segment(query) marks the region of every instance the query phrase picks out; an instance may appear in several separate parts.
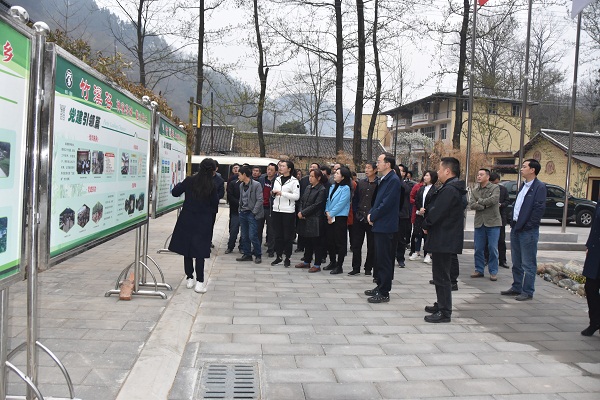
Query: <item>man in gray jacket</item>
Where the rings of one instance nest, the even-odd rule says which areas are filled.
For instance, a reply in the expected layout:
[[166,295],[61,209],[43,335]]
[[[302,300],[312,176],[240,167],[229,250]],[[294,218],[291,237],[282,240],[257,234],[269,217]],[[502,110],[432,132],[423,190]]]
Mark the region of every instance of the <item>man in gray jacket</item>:
[[499,202],[500,190],[498,185],[490,182],[490,170],[482,168],[478,171],[477,178],[478,185],[472,190],[468,208],[475,211],[474,227],[475,261],[475,272],[471,274],[471,278],[475,278],[484,277],[485,262],[484,249],[487,243],[489,254],[488,267],[490,275],[490,280],[497,281],[498,263],[498,243],[502,222],[499,207]]
[[249,167],[244,166],[239,169],[239,182],[240,187],[239,206],[240,234],[241,232],[240,247],[244,255],[236,259],[236,261],[253,261],[252,254],[254,254],[254,262],[257,264],[261,263],[261,257],[262,253],[261,246],[261,239],[258,235],[257,224],[257,220],[264,218],[263,197],[262,185],[259,182],[252,179],[252,173]]

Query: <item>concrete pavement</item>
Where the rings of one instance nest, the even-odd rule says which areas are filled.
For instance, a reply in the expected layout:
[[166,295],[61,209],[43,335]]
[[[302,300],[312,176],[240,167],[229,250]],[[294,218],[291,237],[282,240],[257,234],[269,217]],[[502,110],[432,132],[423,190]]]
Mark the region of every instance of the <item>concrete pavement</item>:
[[[82,254],[40,274],[40,340],[59,356],[72,376],[77,397],[85,399],[197,399],[230,395],[237,390],[248,398],[275,399],[359,399],[442,398],[503,399],[597,399],[600,392],[600,335],[585,339],[578,332],[588,325],[586,301],[538,278],[534,301],[522,303],[498,294],[511,285],[510,270],[500,269],[498,282],[468,278],[473,268],[472,250],[461,256],[460,290],[454,293],[454,312],[451,324],[428,324],[423,321],[423,307],[435,301],[434,287],[428,284],[432,272],[428,264],[407,261],[407,268],[397,269],[390,304],[368,304],[362,291],[374,287],[370,277],[309,273],[292,267],[301,255],[295,252],[291,268],[271,265],[265,254],[262,265],[235,262],[236,252],[224,256],[228,209],[221,207],[215,228],[215,255],[207,261],[208,293],[201,295],[185,288],[182,257],[165,254],[155,255],[173,289],[168,299],[135,297],[129,302],[119,301],[117,296],[106,298],[104,292],[113,287],[118,274],[132,260],[134,238],[132,232]],[[25,283],[11,286],[9,329],[11,349],[25,339]],[[40,388],[45,396],[68,396],[59,371],[40,353]],[[172,213],[150,222],[150,251],[152,256],[171,232],[176,216]],[[539,251],[540,260],[584,259],[582,253]],[[24,387],[11,372],[9,394],[24,394]],[[24,354],[15,358],[16,365],[24,368]]]

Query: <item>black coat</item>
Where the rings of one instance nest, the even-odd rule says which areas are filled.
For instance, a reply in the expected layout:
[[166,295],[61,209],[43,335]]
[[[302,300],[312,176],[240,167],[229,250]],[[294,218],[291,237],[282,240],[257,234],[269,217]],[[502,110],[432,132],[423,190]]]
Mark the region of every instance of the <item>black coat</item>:
[[208,199],[197,200],[193,197],[192,188],[194,176],[187,178],[173,188],[172,195],[178,197],[185,192],[185,198],[181,212],[177,220],[169,246],[169,250],[185,257],[202,258],[209,258],[214,216],[213,212],[218,206],[218,195],[216,189],[212,191]]
[[464,237],[464,196],[466,195],[465,182],[457,179],[459,178],[451,178],[435,193],[422,226],[423,229],[428,231],[424,250],[430,253],[439,253],[462,254]]
[[503,226],[508,224],[508,218],[509,220],[508,211],[508,207],[510,203],[509,195],[508,190],[504,185],[499,185],[500,192],[499,203],[500,212]]
[[596,207],[594,218],[586,245],[587,249],[587,253],[582,274],[584,276],[593,279],[600,279],[600,202]]
[[323,185],[320,183],[313,187],[309,185],[305,190],[299,202],[299,209],[305,219],[298,219],[297,228],[298,235],[305,237],[318,237],[324,235],[325,223],[325,208],[327,196],[327,191]]

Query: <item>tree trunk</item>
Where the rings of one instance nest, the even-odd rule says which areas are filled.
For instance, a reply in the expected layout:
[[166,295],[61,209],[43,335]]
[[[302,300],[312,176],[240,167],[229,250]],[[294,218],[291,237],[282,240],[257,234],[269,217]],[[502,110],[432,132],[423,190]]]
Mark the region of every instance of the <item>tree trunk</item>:
[[260,81],[260,91],[257,114],[257,127],[260,157],[265,157],[266,153],[263,131],[263,114],[265,102],[267,78],[268,72],[269,69],[264,67],[264,59],[263,50],[259,26],[258,13],[258,0],[253,0],[254,14],[254,20],[259,58],[258,73]]
[[335,0],[336,37],[336,46],[337,50],[336,55],[336,97],[335,101],[336,119],[336,154],[343,150],[343,143],[344,125],[342,97],[343,81],[343,42],[342,19],[342,0]]
[[369,126],[367,136],[367,153],[366,158],[368,161],[373,160],[372,148],[373,136],[376,121],[380,110],[382,81],[381,74],[381,70],[379,60],[378,44],[377,40],[378,18],[378,8],[379,0],[375,0],[374,7],[373,37],[374,64],[376,72],[376,87],[374,107]]
[[358,66],[357,87],[355,103],[355,110],[353,146],[353,160],[355,165],[355,169],[358,169],[362,162],[362,151],[361,147],[362,139],[362,117],[364,93],[365,69],[365,48],[366,44],[365,35],[364,10],[364,4],[363,0],[356,0],[357,9],[358,31]]
[[469,21],[470,5],[470,0],[464,0],[464,8],[462,24],[460,34],[460,39],[459,62],[456,86],[455,122],[452,140],[453,148],[459,150],[462,131],[463,111],[463,102],[464,80],[466,65],[467,53],[467,37]]
[[[196,103],[202,104],[203,96],[203,83],[204,79],[203,70],[203,59],[204,37],[204,0],[200,0],[199,9],[199,31],[198,44],[197,67],[197,76],[196,99]],[[195,154],[199,155],[201,150],[202,129],[201,124],[202,122],[200,117],[200,123],[196,130],[196,141],[194,151]],[[202,111],[197,108],[197,112],[202,112]]]
[[137,35],[137,55],[139,66],[139,80],[141,86],[146,87],[146,76],[144,54],[144,32],[143,23],[144,0],[140,0],[138,4],[137,15],[136,33]]

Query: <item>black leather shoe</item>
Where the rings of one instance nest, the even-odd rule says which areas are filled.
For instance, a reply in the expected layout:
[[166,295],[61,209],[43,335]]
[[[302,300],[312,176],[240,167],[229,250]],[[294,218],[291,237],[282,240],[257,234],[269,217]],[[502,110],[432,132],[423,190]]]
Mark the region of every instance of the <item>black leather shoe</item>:
[[278,256],[275,260],[271,262],[272,267],[273,266],[278,264],[282,262],[282,259]]
[[521,293],[516,291],[512,289],[508,289],[510,290],[502,291],[500,293],[501,295],[512,296],[516,295],[520,295]]
[[239,262],[246,261],[253,261],[253,259],[251,255],[243,255],[242,257],[236,258],[236,261],[241,261]]
[[331,263],[326,266],[321,269],[323,270],[332,270],[336,268],[336,263],[333,262]]
[[262,258],[260,257],[255,257],[255,261],[254,259],[255,264],[258,264],[262,263]]
[[373,289],[369,290],[365,290],[364,293],[365,295],[370,296],[375,296],[379,294],[378,286]]
[[224,253],[227,254],[229,254],[233,252],[233,249],[226,249]]
[[429,284],[434,284],[434,281],[433,280],[429,280]]
[[431,315],[424,316],[424,320],[429,323],[446,323],[451,322],[451,317],[449,316],[444,315],[441,311],[437,311],[437,312]]
[[365,270],[365,276],[369,276],[372,275],[372,271],[370,270]]
[[343,273],[343,269],[340,267],[338,267],[330,271],[330,274],[335,275],[335,274],[339,274]]
[[390,301],[389,296],[384,296],[378,293],[378,294],[369,298],[368,297],[368,302],[371,303],[386,303]]
[[451,290],[454,291],[458,291],[458,285],[456,284],[452,284]]
[[270,258],[274,257],[274,252],[268,252],[268,257]]
[[286,258],[284,262],[284,267],[290,267],[291,263],[289,258]]
[[599,330],[600,330],[600,325],[594,326],[590,325],[585,329],[582,332],[581,330],[581,335],[586,336],[593,336],[596,331]]
[[426,306],[425,309],[426,312],[433,314],[439,311],[438,303],[437,302],[432,306]]
[[357,275],[360,274],[360,271],[357,271],[353,270],[349,272],[348,275],[351,276]]
[[522,293],[515,297],[515,300],[520,301],[525,301],[532,300],[533,298],[533,297],[524,293]]

